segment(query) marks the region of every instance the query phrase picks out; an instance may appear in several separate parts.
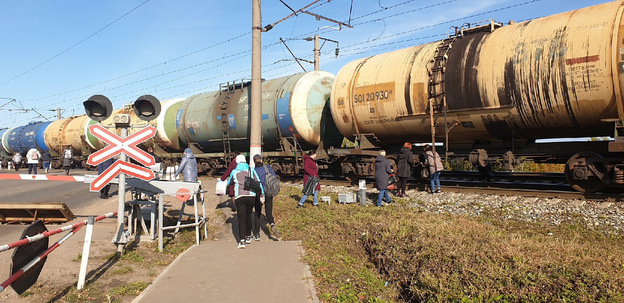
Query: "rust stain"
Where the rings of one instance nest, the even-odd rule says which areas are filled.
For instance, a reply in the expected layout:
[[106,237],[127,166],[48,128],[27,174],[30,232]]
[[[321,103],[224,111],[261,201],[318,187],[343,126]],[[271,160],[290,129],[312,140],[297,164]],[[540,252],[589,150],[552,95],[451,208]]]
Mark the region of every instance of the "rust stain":
[[583,63],[595,62],[599,61],[599,55],[594,55],[592,56],[588,56],[576,58],[568,59],[566,59],[566,65],[571,65]]

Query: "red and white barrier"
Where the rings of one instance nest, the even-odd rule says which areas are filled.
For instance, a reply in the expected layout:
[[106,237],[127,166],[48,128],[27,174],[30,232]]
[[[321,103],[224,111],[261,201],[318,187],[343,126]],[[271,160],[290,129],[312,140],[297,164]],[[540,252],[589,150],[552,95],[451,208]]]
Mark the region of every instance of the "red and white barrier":
[[79,176],[57,175],[43,175],[21,174],[0,174],[0,179],[11,180],[23,180],[46,181],[63,181],[80,182],[84,182],[84,176]]
[[10,285],[18,279],[27,271],[38,263],[50,253],[78,231],[81,226],[78,226],[70,232],[64,236],[58,241],[47,249],[46,251],[36,258],[34,259],[19,270],[8,279],[0,285],[0,292],[2,292],[6,287]]
[[[34,242],[53,235],[69,230],[71,230],[82,227],[83,225],[87,224],[88,220],[84,220],[75,224],[62,227],[58,229],[41,233],[30,237],[27,237],[18,241],[7,244],[0,246],[0,253],[16,247],[22,246],[29,243]],[[117,212],[112,212],[110,213],[104,214],[97,217],[95,219],[96,222],[107,218],[110,218],[117,215]]]

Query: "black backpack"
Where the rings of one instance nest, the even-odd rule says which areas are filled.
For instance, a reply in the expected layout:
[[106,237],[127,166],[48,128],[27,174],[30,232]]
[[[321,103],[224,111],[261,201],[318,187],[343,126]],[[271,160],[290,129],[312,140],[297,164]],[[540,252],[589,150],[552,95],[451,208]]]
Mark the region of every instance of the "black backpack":
[[264,168],[266,173],[265,180],[266,185],[265,192],[268,195],[273,197],[277,195],[279,193],[280,189],[280,182],[278,178],[274,175],[270,173],[265,164]]

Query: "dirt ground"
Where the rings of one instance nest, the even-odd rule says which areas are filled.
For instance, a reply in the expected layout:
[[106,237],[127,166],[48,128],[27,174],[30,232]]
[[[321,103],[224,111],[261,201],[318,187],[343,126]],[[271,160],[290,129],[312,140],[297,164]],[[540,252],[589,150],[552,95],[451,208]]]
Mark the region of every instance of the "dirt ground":
[[[188,228],[173,240],[165,240],[165,252],[158,253],[158,241],[139,241],[126,244],[126,250],[121,258],[116,256],[117,247],[111,243],[115,233],[117,218],[113,217],[96,223],[94,227],[85,287],[81,292],[76,289],[80,268],[86,227],[84,227],[50,254],[36,283],[25,294],[19,295],[10,287],[0,293],[0,302],[130,302],[191,243],[195,242],[194,228]],[[209,240],[230,240],[232,231],[227,229],[226,221],[231,214],[227,204],[228,197],[214,196],[215,178],[201,177],[202,188],[206,189],[205,206],[209,231],[208,234]],[[116,195],[99,203],[83,209],[72,209],[77,218],[70,222],[62,224],[46,224],[48,229],[52,230],[83,221],[89,216],[108,213],[117,210],[118,198]],[[165,201],[166,217],[177,218],[182,203],[169,196]],[[0,273],[5,273],[2,282],[9,276],[12,251],[6,251],[0,261]],[[13,241],[17,240],[27,225],[10,226],[2,225],[15,234]],[[67,231],[50,237],[50,245],[59,240]],[[193,208],[186,205],[184,214],[192,214]],[[176,222],[165,219],[167,225],[172,225]],[[126,196],[126,202],[131,199],[129,192]],[[185,220],[191,218],[184,215]]]

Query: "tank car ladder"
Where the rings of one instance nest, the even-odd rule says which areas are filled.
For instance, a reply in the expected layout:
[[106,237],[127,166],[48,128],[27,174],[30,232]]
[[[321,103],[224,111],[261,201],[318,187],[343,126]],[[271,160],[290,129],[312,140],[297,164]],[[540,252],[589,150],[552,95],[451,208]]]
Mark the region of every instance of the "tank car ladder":
[[435,128],[435,113],[439,114],[443,110],[446,126],[446,112],[447,110],[445,94],[445,82],[444,75],[448,58],[449,52],[458,36],[457,28],[455,28],[455,34],[453,35],[447,34],[447,37],[440,42],[436,48],[433,58],[430,62],[431,66],[428,71],[429,81],[428,85],[429,103],[428,110],[430,117],[430,122],[432,141],[432,146],[434,152],[435,150],[435,137],[436,133]]
[[[229,102],[237,86],[236,80],[232,82],[222,83],[219,86],[219,93],[222,125],[223,143],[224,156],[229,163],[229,159],[227,159],[228,155],[231,155],[231,147],[230,132],[229,134],[230,127],[227,112]],[[244,84],[243,80],[239,85],[242,90]]]

